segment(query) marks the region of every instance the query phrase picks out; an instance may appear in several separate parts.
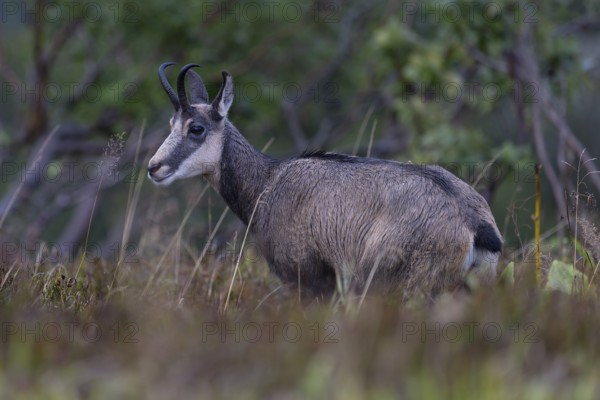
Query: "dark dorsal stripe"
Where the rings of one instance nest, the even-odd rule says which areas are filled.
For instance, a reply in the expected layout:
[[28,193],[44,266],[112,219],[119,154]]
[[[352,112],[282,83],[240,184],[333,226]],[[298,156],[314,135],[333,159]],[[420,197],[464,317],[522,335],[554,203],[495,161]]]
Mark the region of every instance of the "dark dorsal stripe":
[[408,175],[414,175],[431,181],[446,193],[453,196],[457,195],[456,189],[451,181],[444,176],[437,170],[427,166],[409,163],[395,163],[390,161],[371,158],[364,158],[335,153],[326,152],[321,150],[307,150],[301,154],[298,158],[308,158],[328,160],[341,163],[364,164],[378,164],[380,163],[396,165]]
[[367,162],[370,159],[360,159],[360,158],[342,154],[328,152],[321,150],[306,150],[297,158],[315,158],[319,159],[330,160],[339,162],[356,163],[362,162],[363,163]]
[[401,163],[401,168],[405,170],[407,174],[411,174],[427,179],[431,181],[435,184],[447,194],[451,196],[457,196],[458,194],[455,187],[453,183],[448,179],[439,171],[430,167],[416,164],[406,163]]

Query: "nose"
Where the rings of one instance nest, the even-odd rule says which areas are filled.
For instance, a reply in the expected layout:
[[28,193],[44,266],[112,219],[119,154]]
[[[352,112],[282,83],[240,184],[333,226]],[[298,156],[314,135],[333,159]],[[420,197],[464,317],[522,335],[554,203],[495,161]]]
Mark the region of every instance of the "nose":
[[148,170],[149,175],[152,177],[154,176],[154,173],[160,169],[162,165],[160,162],[154,162],[150,161],[147,168]]

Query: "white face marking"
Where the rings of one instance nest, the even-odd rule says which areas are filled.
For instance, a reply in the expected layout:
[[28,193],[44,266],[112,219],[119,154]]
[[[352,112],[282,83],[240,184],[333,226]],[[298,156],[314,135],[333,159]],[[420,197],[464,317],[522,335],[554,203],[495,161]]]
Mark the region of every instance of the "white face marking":
[[[218,188],[220,173],[220,163],[223,144],[223,131],[224,121],[218,124],[210,120],[210,105],[196,105],[194,106],[204,117],[204,125],[206,130],[204,142],[201,143],[189,136],[189,126],[194,122],[191,118],[183,121],[177,115],[171,119],[171,132],[149,162],[149,166],[160,165],[158,169],[148,175],[156,185],[167,186],[175,180],[200,175],[205,176],[211,185]],[[207,121],[211,122],[210,126]]]

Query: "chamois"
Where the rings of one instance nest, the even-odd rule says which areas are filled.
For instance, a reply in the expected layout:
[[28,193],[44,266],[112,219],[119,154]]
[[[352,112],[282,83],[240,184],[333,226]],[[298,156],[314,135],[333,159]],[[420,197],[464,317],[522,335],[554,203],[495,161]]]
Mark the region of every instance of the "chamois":
[[[175,109],[170,125],[171,132],[148,163],[148,177],[156,184],[167,185],[177,179],[202,175],[222,197],[233,212],[249,227],[271,269],[283,282],[300,288],[304,296],[331,296],[339,285],[360,294],[368,286],[368,291],[383,294],[397,292],[435,296],[443,291],[463,287],[470,273],[486,284],[493,282],[502,245],[502,239],[488,204],[473,188],[443,168],[318,151],[306,152],[296,157],[279,160],[256,150],[226,117],[234,98],[233,79],[228,73],[222,72],[222,86],[211,103],[202,78],[190,68],[199,66],[190,63],[181,69],[177,78],[177,94],[169,83],[164,70],[174,63],[164,63],[159,68],[159,79]],[[185,84],[187,75],[190,87],[188,100]]]

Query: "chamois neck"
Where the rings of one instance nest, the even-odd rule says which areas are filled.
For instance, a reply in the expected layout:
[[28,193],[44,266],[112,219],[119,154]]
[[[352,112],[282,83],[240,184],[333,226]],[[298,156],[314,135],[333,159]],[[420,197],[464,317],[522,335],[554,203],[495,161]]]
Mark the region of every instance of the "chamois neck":
[[225,125],[223,149],[221,158],[219,192],[230,208],[244,223],[248,224],[257,201],[267,184],[277,160],[270,157],[255,149],[229,121],[225,121]]

